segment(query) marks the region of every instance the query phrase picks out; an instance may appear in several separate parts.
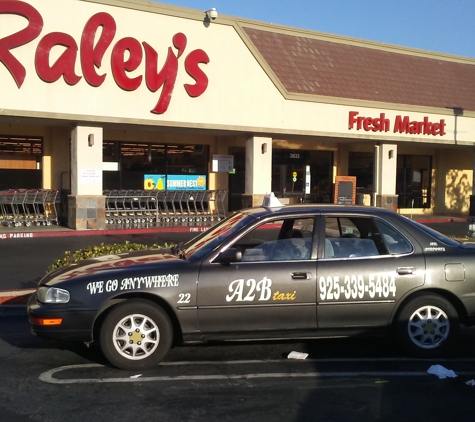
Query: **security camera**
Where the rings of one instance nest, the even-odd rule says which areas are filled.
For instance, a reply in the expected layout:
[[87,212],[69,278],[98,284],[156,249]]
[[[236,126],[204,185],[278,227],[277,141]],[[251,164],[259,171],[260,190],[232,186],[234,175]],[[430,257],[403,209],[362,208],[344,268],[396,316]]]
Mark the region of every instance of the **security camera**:
[[218,13],[216,9],[217,8],[213,8],[209,10],[208,10],[205,12],[210,19],[212,20],[216,20],[218,17]]

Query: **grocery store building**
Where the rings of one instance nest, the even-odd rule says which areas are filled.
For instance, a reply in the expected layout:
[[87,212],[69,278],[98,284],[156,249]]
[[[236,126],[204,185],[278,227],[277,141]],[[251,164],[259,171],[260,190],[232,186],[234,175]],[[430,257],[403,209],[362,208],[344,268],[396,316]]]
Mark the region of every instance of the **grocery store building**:
[[0,11],[0,189],[56,189],[67,195],[68,226],[77,229],[101,229],[105,227],[105,191],[117,189],[189,189],[228,190],[226,205],[228,211],[261,203],[265,193],[271,191],[290,203],[322,203],[339,201],[335,182],[341,179],[354,181],[355,202],[413,213],[467,215],[475,211],[473,197],[475,134],[475,60],[258,22],[227,16],[218,11],[217,19],[202,11],[137,0],[1,0]]

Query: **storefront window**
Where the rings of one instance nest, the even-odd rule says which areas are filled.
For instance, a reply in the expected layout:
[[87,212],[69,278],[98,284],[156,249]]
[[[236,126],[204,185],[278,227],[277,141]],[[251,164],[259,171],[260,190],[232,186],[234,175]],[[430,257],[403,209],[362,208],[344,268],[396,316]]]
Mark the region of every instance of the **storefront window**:
[[104,171],[104,189],[143,189],[145,175],[207,175],[208,169],[208,145],[151,144],[122,142],[104,141],[103,146],[103,162],[117,165],[106,165],[107,170]]
[[41,167],[43,142],[41,138],[0,136],[0,190],[11,189],[33,189],[42,188],[42,172]]
[[398,155],[397,162],[396,194],[398,195],[398,208],[430,208],[430,203],[431,171],[432,169],[431,156],[423,155]]
[[356,176],[356,185],[359,192],[366,193],[372,193],[373,189],[374,158],[374,153],[370,152],[349,152],[348,176]]

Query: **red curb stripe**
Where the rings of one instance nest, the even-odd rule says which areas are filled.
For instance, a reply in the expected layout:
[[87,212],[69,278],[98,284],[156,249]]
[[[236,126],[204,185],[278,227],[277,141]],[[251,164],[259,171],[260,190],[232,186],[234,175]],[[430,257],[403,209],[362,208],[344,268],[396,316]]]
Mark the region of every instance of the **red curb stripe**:
[[211,226],[191,226],[187,227],[164,227],[154,228],[132,229],[125,229],[87,230],[53,231],[15,232],[0,233],[0,240],[19,239],[26,239],[46,237],[84,236],[118,235],[143,234],[166,233],[194,233],[198,234],[206,230]]
[[20,305],[26,305],[30,296],[31,296],[31,292],[30,294],[15,296],[0,296],[0,306],[4,306],[13,305],[17,306]]

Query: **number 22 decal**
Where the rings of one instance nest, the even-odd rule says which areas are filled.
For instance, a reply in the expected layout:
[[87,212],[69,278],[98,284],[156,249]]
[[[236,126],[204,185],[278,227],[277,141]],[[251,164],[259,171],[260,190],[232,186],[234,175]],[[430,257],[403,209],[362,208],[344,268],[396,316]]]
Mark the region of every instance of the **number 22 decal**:
[[190,303],[191,297],[191,293],[180,293],[179,296],[179,300],[177,302],[178,304],[185,303]]

